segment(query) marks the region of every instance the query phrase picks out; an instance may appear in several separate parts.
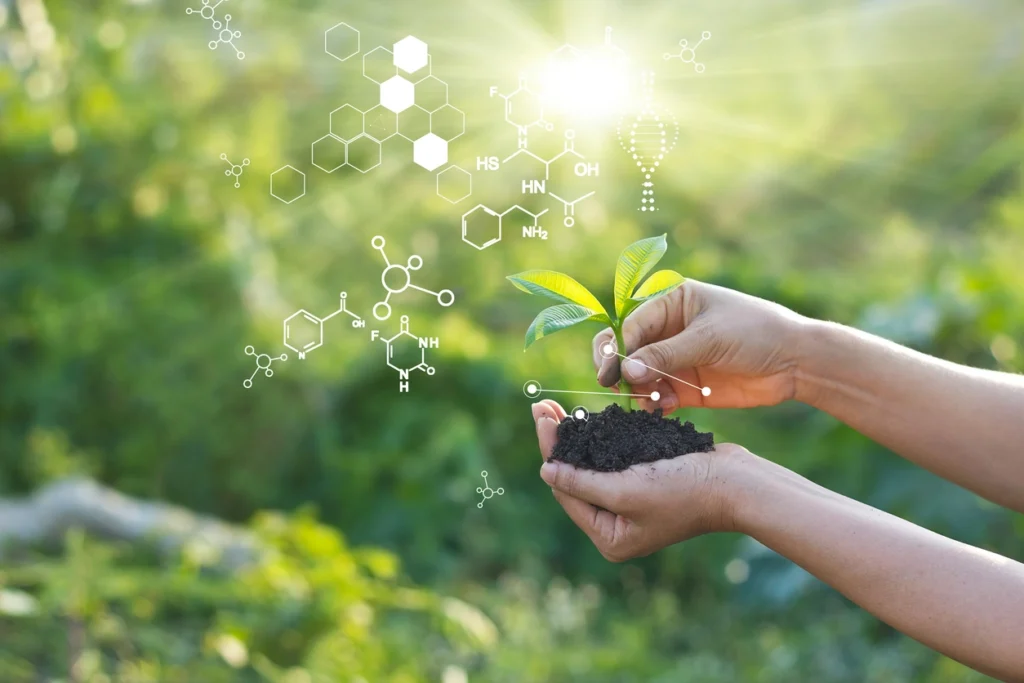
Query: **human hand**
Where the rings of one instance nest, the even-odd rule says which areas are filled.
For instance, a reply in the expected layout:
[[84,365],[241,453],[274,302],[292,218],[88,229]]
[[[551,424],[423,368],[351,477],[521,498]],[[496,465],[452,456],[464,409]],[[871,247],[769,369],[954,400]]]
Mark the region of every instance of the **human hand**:
[[[666,296],[644,303],[629,316],[623,326],[624,353],[628,359],[601,351],[609,344],[616,345],[611,328],[600,332],[593,340],[593,355],[600,385],[613,387],[623,376],[636,394],[661,393],[660,402],[639,398],[640,406],[650,410],[660,407],[666,415],[679,407],[698,406],[721,408],[738,408],[777,404],[795,397],[800,329],[806,319],[780,305],[735,291],[688,279],[683,285]],[[701,388],[708,387],[711,393],[705,397],[700,390],[669,378],[644,366],[648,366]]]
[[743,448],[730,444],[718,445],[712,453],[697,453],[635,466],[620,472],[593,472],[550,460],[557,438],[557,426],[566,416],[566,412],[557,402],[547,400],[534,404],[533,412],[541,453],[545,462],[541,469],[541,476],[571,519],[585,532],[606,559],[617,562],[648,555],[667,546],[710,532],[735,530],[735,499],[732,473],[740,471],[753,456]]

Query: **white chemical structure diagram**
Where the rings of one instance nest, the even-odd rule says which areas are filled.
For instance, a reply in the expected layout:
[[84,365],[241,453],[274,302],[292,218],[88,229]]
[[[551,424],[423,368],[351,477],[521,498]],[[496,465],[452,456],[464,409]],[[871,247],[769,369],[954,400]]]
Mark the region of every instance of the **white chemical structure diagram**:
[[202,0],[202,6],[198,8],[186,8],[186,15],[198,14],[202,18],[208,20],[216,33],[217,39],[209,42],[209,48],[214,51],[219,45],[224,44],[230,45],[234,50],[238,59],[245,59],[245,54],[234,44],[234,40],[242,37],[241,31],[232,31],[230,27],[231,15],[225,13],[223,21],[216,18],[216,8],[229,0],[217,0],[216,4],[211,4],[211,0]]
[[287,361],[287,355],[283,354],[277,357],[273,357],[267,354],[257,354],[254,346],[250,345],[244,348],[246,356],[255,356],[256,368],[250,377],[243,381],[243,387],[249,390],[253,385],[253,380],[262,369],[266,377],[271,378],[274,373],[271,368],[273,361]]
[[655,204],[653,176],[666,156],[675,146],[678,140],[679,132],[678,122],[672,114],[663,111],[655,104],[653,94],[655,78],[653,72],[645,72],[643,76],[644,91],[642,108],[635,116],[628,120],[624,119],[620,124],[618,130],[619,143],[635,162],[643,175],[641,205],[639,209],[644,212],[657,210]]
[[[517,134],[517,150],[503,157],[493,155],[476,157],[476,172],[495,172],[518,160],[519,165],[534,164],[534,174],[520,180],[521,195],[545,195],[562,204],[564,226],[571,229],[576,223],[575,209],[578,203],[595,195],[596,191],[589,192],[572,201],[566,200],[550,188],[553,166],[568,164],[572,174],[579,178],[596,178],[600,176],[600,163],[589,161],[576,147],[576,131],[572,128],[565,128],[563,149],[546,159],[531,146],[531,131],[553,132],[557,126],[547,117],[547,100],[565,98],[566,94],[559,92],[564,80],[571,85],[576,80],[587,80],[586,68],[590,65],[619,69],[627,60],[626,53],[612,42],[612,27],[606,27],[604,43],[594,50],[582,50],[567,43],[549,54],[547,69],[552,83],[547,85],[544,92],[532,87],[529,74],[521,73],[515,90],[504,94],[497,85],[489,87],[489,96],[502,100],[504,121],[515,129]],[[534,219],[533,225],[523,225],[522,237],[547,239],[549,233],[536,221],[545,211],[535,214],[517,205],[501,213],[482,203],[462,216],[462,240],[480,251],[502,240],[502,220],[508,212],[518,209]]]
[[507,216],[517,211],[532,219],[532,224],[522,226],[522,237],[527,238],[534,238],[547,241],[548,231],[539,225],[540,217],[547,213],[547,208],[536,214],[517,204],[499,213],[480,203],[462,216],[462,240],[468,244],[481,251],[499,242],[502,238],[503,224]]
[[[371,335],[371,341],[381,340],[386,345],[386,364],[399,373],[399,393],[408,393],[410,389],[409,377],[412,372],[421,371],[431,376],[435,374],[435,368],[427,363],[426,358],[427,349],[439,349],[439,339],[435,337],[419,337],[411,333],[409,329],[409,318],[406,314],[400,318],[400,332],[389,338],[383,338],[378,330],[372,330]],[[402,340],[410,340],[403,343],[414,345],[413,359],[418,357],[419,362],[414,365],[406,365],[407,361],[400,361],[397,357],[397,349]]]
[[301,308],[283,321],[283,343],[289,349],[297,353],[300,360],[305,359],[307,354],[323,345],[323,324],[340,314],[346,314],[352,318],[352,328],[365,328],[365,322],[360,316],[347,309],[347,293],[342,291],[339,295],[339,305],[338,309],[326,317],[320,318]]
[[[429,172],[437,172],[437,195],[454,205],[472,194],[472,174],[456,165],[448,163],[450,144],[465,133],[465,113],[450,103],[448,84],[433,74],[432,60],[427,43],[411,35],[396,42],[391,48],[379,46],[363,53],[360,30],[342,21],[325,31],[325,52],[339,62],[345,62],[362,55],[362,77],[373,83],[379,92],[378,103],[366,110],[347,103],[330,112],[328,132],[311,144],[311,164],[328,175],[348,167],[365,175],[383,163],[383,143],[397,137],[412,143],[412,161]],[[300,189],[297,181],[285,184],[283,176],[277,187],[272,182],[271,195],[280,201],[289,204],[305,195],[304,181]],[[285,165],[279,171],[293,168]]]
[[221,160],[227,162],[230,168],[225,171],[225,175],[229,177],[234,177],[234,188],[240,188],[240,178],[244,172],[244,168],[250,164],[250,158],[244,158],[241,164],[236,165],[231,162],[225,152],[220,155]]
[[492,489],[488,483],[488,472],[485,470],[481,472],[481,476],[484,480],[483,487],[478,487],[476,491],[477,493],[482,495],[482,499],[477,505],[478,508],[483,508],[486,501],[497,495],[504,495],[504,488]]
[[680,49],[678,53],[665,53],[663,57],[665,61],[676,59],[685,64],[692,64],[696,73],[703,73],[705,70],[705,64],[696,61],[696,49],[705,41],[711,39],[711,31],[703,31],[701,38],[692,48],[688,46],[688,42],[685,38],[679,41],[679,45]]
[[400,294],[408,289],[413,289],[434,296],[442,307],[448,307],[454,303],[455,295],[451,290],[445,289],[436,292],[413,284],[411,273],[422,268],[423,262],[422,258],[417,255],[410,256],[405,265],[391,263],[385,251],[386,243],[384,237],[378,235],[373,238],[371,242],[372,247],[379,251],[385,263],[385,267],[381,277],[381,282],[387,293],[384,300],[374,305],[373,310],[374,317],[381,322],[391,317],[390,299],[392,295]]

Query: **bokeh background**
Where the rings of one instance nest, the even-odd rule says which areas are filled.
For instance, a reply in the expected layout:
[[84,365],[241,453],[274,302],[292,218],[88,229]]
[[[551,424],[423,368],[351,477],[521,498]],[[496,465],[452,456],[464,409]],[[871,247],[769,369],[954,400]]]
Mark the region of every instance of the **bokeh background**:
[[[348,682],[905,681],[961,682],[985,680],[877,622],[786,560],[737,535],[706,537],[624,565],[609,565],[567,520],[537,476],[539,460],[523,382],[592,391],[591,328],[563,332],[522,353],[522,334],[543,303],[512,290],[503,275],[534,267],[564,269],[608,300],[617,252],[637,238],[668,233],[667,268],[784,303],[800,312],[851,324],[951,360],[1006,371],[1024,370],[1024,6],[1014,0],[719,0],[615,2],[354,2],[230,0],[224,4],[247,58],[207,47],[212,30],[180,0],[0,0],[0,494],[12,502],[60,482],[93,480],[137,499],[172,503],[254,535],[263,551],[255,565],[228,566],[215,538],[192,537],[179,552],[161,552],[160,539],[106,540],[63,519],[58,542],[24,542],[8,527],[0,568],[0,681]],[[658,71],[658,98],[680,121],[681,139],[656,177],[661,212],[638,213],[639,178],[615,140],[615,121],[597,117],[579,126],[578,149],[603,168],[572,229],[560,225],[560,206],[542,197],[548,240],[524,239],[516,227],[482,253],[460,240],[460,216],[481,201],[501,210],[521,200],[513,169],[490,175],[475,172],[476,157],[512,153],[516,137],[488,89],[514,90],[519,73],[562,44],[600,45],[607,24],[636,67]],[[968,543],[1024,559],[1024,520],[917,469],[825,415],[797,404],[772,409],[686,413],[686,418],[834,489]],[[323,52],[323,31],[343,20],[361,30],[363,52],[413,34],[430,44],[433,72],[448,82],[450,101],[466,113],[467,133],[451,145],[451,161],[474,172],[474,196],[455,207],[435,195],[435,176],[411,163],[411,144],[397,137],[384,145],[384,164],[365,175],[345,168],[328,175],[310,165],[310,143],[328,133],[330,111],[347,103],[366,108],[376,103],[355,59],[341,64]],[[326,316],[342,290],[370,326],[354,330],[343,316],[325,324],[323,347],[242,389],[255,366],[243,348],[279,355],[282,320],[300,307]],[[375,234],[386,236],[391,261],[422,255],[417,285],[455,290],[456,305],[443,309],[416,291],[395,296],[392,320],[375,325],[369,310],[383,296]],[[404,313],[417,334],[439,336],[435,376],[414,373],[405,395],[368,329],[392,335]],[[287,163],[307,173],[307,196],[286,206],[268,195],[270,173]],[[661,56],[707,29],[714,34],[697,52],[705,74]],[[219,154],[252,159],[235,190]],[[476,508],[483,469],[506,494]]]

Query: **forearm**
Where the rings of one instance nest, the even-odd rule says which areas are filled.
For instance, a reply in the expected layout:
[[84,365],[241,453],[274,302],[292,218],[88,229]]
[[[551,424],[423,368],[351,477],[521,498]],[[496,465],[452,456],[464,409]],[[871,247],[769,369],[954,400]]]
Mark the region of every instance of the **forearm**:
[[1024,681],[1024,565],[940,536],[893,516],[834,493],[765,460],[751,456],[748,462],[737,463],[727,475],[735,488],[733,508],[737,530],[747,534],[809,571],[881,620],[930,647],[987,674],[1009,681]]
[[873,336],[841,325],[810,321],[800,331],[797,398],[828,413],[908,459],[995,502],[1024,512],[1024,377],[975,369],[939,360]]

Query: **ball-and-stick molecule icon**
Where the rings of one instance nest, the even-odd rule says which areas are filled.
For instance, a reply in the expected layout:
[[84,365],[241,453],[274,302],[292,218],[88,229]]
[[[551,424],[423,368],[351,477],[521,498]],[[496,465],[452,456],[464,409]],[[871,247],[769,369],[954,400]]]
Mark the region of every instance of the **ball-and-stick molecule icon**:
[[270,366],[275,360],[282,361],[287,361],[287,355],[283,354],[278,357],[273,357],[267,354],[257,354],[255,349],[251,344],[244,349],[246,356],[255,356],[256,368],[250,378],[243,381],[244,388],[248,389],[253,386],[253,380],[258,373],[263,370],[266,377],[271,378],[274,373]]
[[241,164],[235,164],[230,161],[225,152],[220,155],[221,159],[229,164],[230,168],[225,171],[225,175],[229,177],[234,177],[234,186],[236,189],[240,187],[240,178],[244,172],[244,168],[250,164],[250,158],[244,158]]
[[711,39],[711,31],[703,31],[701,38],[693,47],[689,47],[688,41],[685,39],[679,41],[680,50],[676,53],[664,53],[664,60],[678,59],[685,64],[692,64],[696,73],[703,73],[705,70],[705,64],[696,61],[696,49],[706,40]]
[[504,495],[504,488],[493,489],[489,486],[487,481],[488,475],[487,471],[485,470],[481,472],[484,483],[483,487],[477,487],[477,493],[482,495],[483,497],[476,507],[483,508],[485,501],[496,495]]

